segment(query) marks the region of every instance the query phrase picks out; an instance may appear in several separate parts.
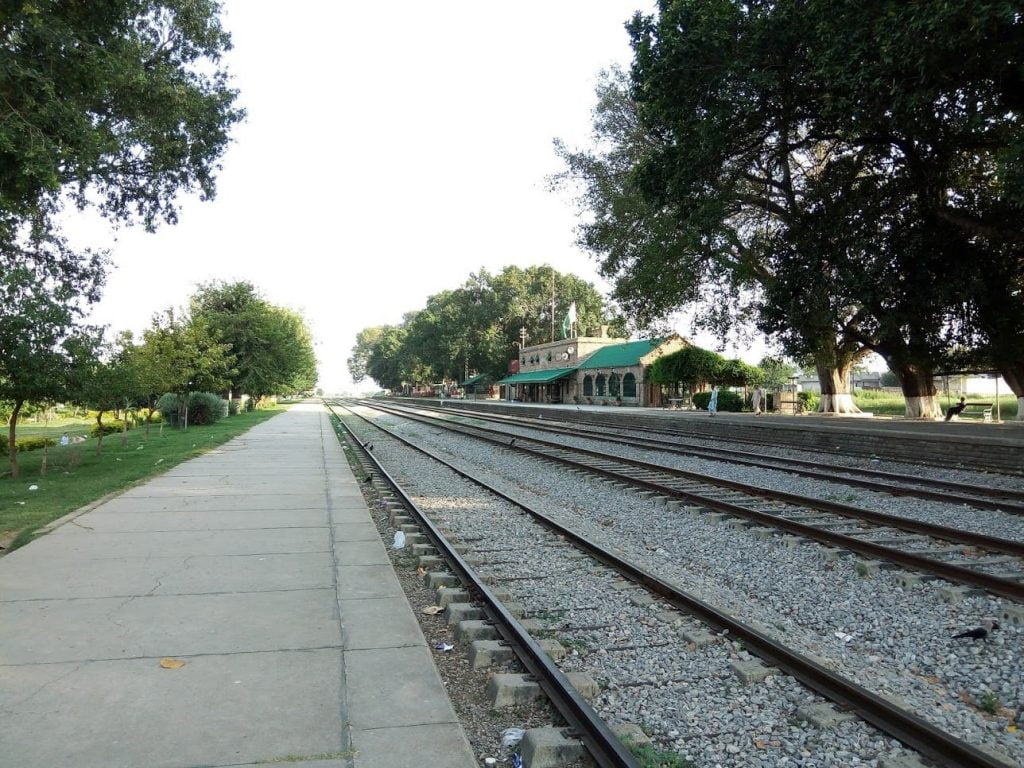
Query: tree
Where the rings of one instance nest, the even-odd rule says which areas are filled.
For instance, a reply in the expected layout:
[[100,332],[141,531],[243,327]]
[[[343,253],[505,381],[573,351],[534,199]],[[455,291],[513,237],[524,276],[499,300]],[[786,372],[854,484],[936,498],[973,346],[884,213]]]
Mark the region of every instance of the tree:
[[[789,139],[798,133],[797,116],[786,111],[791,85],[786,53],[795,43],[792,34],[769,30],[755,17],[721,2],[677,3],[658,20],[637,18],[632,25],[637,56],[630,87],[621,72],[608,73],[599,87],[595,123],[596,152],[570,152],[558,145],[568,170],[563,178],[575,179],[585,187],[580,206],[594,215],[580,227],[580,243],[601,258],[602,274],[615,280],[614,296],[644,324],[650,324],[687,304],[699,307],[697,326],[723,334],[750,321],[766,288],[781,283],[770,262],[774,236],[803,215],[803,178],[810,163],[806,147]],[[864,350],[843,335],[842,320],[820,304],[803,326],[788,326],[797,339],[813,335],[823,388],[822,408],[836,412],[856,410],[843,373]],[[758,88],[771,90],[763,99],[754,95]],[[775,34],[771,47],[762,39],[771,31]],[[758,76],[763,65],[773,78]]]
[[[735,253],[769,272],[760,301],[761,322],[779,334],[788,354],[811,353],[845,381],[845,370],[864,349],[878,350],[899,373],[909,415],[938,416],[932,373],[948,351],[942,341],[961,290],[949,277],[971,252],[1006,253],[1023,244],[1024,131],[1021,127],[1021,10],[1013,4],[981,0],[928,4],[798,2],[748,3],[737,0],[682,0],[660,3],[658,17],[636,16],[630,26],[636,56],[631,79],[641,124],[663,143],[642,157],[631,181],[651,205],[672,205],[683,230],[716,253]],[[823,401],[850,399],[822,376]],[[857,242],[841,242],[852,229],[862,233]]]
[[356,343],[353,348],[351,356],[347,360],[347,367],[353,382],[358,384],[364,380],[368,374],[367,367],[369,358],[375,346],[380,340],[383,333],[383,327],[376,326],[363,329],[357,334]]
[[188,393],[195,391],[217,392],[225,388],[234,372],[230,346],[218,340],[203,318],[192,318],[169,309],[154,316],[150,327],[143,332],[143,355],[147,361],[148,390],[158,383],[160,391],[174,393],[178,398],[182,422]]
[[97,456],[101,455],[104,433],[103,416],[105,412],[114,411],[126,406],[138,394],[138,385],[132,368],[125,357],[114,354],[112,348],[106,347],[100,353],[81,360],[74,370],[74,384],[72,390],[72,400],[78,404],[96,411],[96,433],[97,439],[95,451]]
[[[513,343],[525,337],[527,345],[541,343],[551,338],[553,325],[557,332],[571,304],[577,304],[577,328],[596,333],[601,326],[610,326],[610,334],[625,336],[625,322],[591,285],[575,276],[561,274],[547,266],[525,268],[507,267],[495,276],[484,270],[470,276],[461,287],[429,296],[423,309],[408,313],[399,327],[381,326],[361,330],[348,362],[354,381],[368,375],[383,387],[398,389],[404,384],[420,386],[446,380],[459,380],[472,370],[498,379],[507,372],[509,359],[514,355]],[[552,312],[552,292],[556,298]]]
[[8,452],[12,476],[18,476],[17,453],[15,447],[18,416],[25,402],[35,400],[60,400],[65,395],[71,370],[82,351],[94,346],[96,330],[78,325],[87,307],[98,299],[104,276],[105,254],[72,251],[63,239],[42,228],[22,233],[21,239],[0,249],[0,399],[12,402],[8,433]]
[[789,384],[789,380],[796,372],[796,367],[783,361],[779,358],[770,356],[762,359],[757,366],[762,370],[761,382],[768,391],[779,391]]
[[253,404],[264,396],[312,388],[316,378],[316,363],[311,336],[301,315],[270,303],[260,296],[252,284],[244,281],[233,283],[214,282],[201,285],[191,301],[192,320],[202,320],[222,342],[228,345],[234,358],[234,373],[230,381],[231,397],[237,399],[244,393],[250,394]]
[[651,382],[664,386],[680,386],[683,390],[693,393],[699,386],[718,381],[727,361],[715,352],[694,346],[686,346],[681,349],[657,359],[650,367],[648,377]]
[[216,163],[228,144],[228,130],[245,115],[234,104],[238,93],[228,87],[226,71],[219,67],[222,54],[230,48],[230,38],[218,22],[219,4],[214,0],[112,0],[99,3],[24,3],[5,9],[0,27],[0,68],[4,73],[3,103],[0,107],[0,223],[8,235],[34,212],[53,210],[64,193],[78,206],[97,205],[102,214],[117,221],[139,220],[150,229],[160,220],[176,221],[176,194],[197,189],[204,198],[213,197]]
[[[814,1],[804,11],[817,20],[812,79],[828,85],[828,99],[820,102],[823,127],[853,135],[887,151],[891,161],[884,167],[884,179],[905,186],[918,202],[920,218],[933,227],[943,229],[947,244],[961,238],[960,255],[953,248],[938,278],[957,283],[959,295],[953,298],[953,344],[974,348],[961,362],[998,368],[1019,399],[1018,418],[1024,418],[1024,297],[1021,287],[1024,256],[1024,38],[1020,3],[983,0],[921,4],[865,4],[854,0]],[[961,281],[948,280],[950,274],[961,274]]]

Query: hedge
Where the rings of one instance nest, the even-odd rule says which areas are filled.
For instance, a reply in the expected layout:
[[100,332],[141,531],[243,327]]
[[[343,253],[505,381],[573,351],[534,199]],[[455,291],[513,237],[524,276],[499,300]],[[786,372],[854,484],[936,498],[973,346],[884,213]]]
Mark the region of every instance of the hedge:
[[[717,407],[718,411],[740,412],[743,408],[743,401],[741,395],[727,390],[719,390],[718,396]],[[711,392],[701,392],[693,394],[693,403],[699,409],[706,410],[711,397]]]
[[[45,446],[55,446],[57,441],[54,439],[41,436],[25,436],[27,437],[16,438],[15,445],[17,453],[41,449]],[[0,444],[0,455],[8,455],[8,440],[4,438]]]

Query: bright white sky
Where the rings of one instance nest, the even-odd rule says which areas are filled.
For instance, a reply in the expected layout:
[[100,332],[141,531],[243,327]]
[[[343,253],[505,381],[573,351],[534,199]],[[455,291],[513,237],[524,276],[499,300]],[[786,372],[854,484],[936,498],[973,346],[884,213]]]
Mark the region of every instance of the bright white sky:
[[115,266],[92,320],[140,333],[156,310],[185,304],[199,282],[249,280],[272,302],[303,311],[314,333],[322,388],[333,393],[352,387],[345,363],[360,328],[399,322],[404,312],[421,308],[430,294],[456,287],[482,266],[495,273],[507,265],[549,264],[606,289],[591,258],[574,246],[575,212],[567,199],[547,191],[545,177],[561,168],[551,144],[556,136],[577,147],[588,143],[597,72],[615,63],[627,66],[631,56],[624,24],[638,8],[650,13],[654,0],[523,0],[517,3],[403,0],[386,3],[312,0],[283,4],[266,0],[226,0],[223,20],[236,46],[226,61],[249,117],[225,157],[214,202],[185,201],[179,224],[150,235],[139,229],[120,230],[116,239],[85,216],[68,228],[93,245],[110,245]]

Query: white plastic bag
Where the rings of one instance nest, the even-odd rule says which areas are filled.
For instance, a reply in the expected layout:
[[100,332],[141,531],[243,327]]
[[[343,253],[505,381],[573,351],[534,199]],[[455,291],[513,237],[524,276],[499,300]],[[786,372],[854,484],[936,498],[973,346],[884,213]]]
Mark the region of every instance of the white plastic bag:
[[394,535],[393,545],[393,549],[399,550],[404,548],[406,543],[406,534],[402,531],[396,531]]
[[502,737],[501,744],[504,749],[511,749],[518,745],[521,742],[525,735],[525,731],[524,729],[512,727],[505,729],[502,733]]

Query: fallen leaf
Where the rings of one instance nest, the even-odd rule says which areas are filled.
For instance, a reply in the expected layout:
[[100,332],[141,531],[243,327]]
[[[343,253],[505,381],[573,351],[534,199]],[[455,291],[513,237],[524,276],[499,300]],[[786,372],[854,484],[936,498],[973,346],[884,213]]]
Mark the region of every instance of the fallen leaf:
[[441,607],[436,605],[432,605],[426,607],[422,609],[421,613],[428,615],[435,615],[441,612],[444,609]]
[[178,669],[186,665],[186,662],[178,659],[169,658],[164,658],[160,659],[159,666],[166,669]]
[[761,749],[765,749],[767,746],[766,742],[762,739],[754,738],[753,742],[756,748]]
[[1007,726],[1007,731],[1011,733],[1015,733],[1018,729],[1016,725],[1014,724],[1010,724],[1012,725]]

